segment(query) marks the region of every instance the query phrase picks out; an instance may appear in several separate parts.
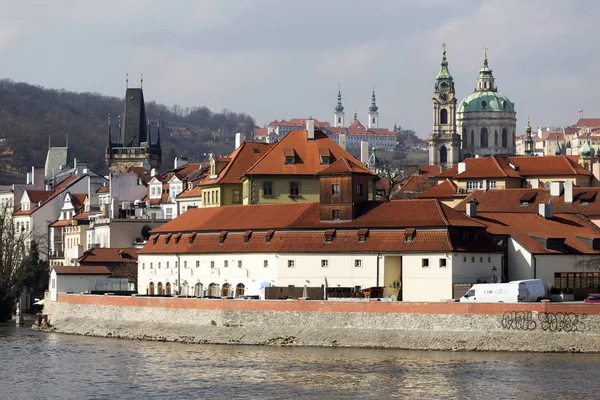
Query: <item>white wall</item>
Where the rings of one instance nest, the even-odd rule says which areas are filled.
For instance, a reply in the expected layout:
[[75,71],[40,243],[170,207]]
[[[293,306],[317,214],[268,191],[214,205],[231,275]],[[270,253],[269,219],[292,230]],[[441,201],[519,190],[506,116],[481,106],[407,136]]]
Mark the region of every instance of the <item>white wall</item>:
[[57,301],[57,293],[63,293],[68,292],[79,293],[94,290],[95,286],[96,280],[101,279],[106,279],[110,274],[98,275],[57,275],[54,269],[51,271],[49,287],[50,291],[51,301]]

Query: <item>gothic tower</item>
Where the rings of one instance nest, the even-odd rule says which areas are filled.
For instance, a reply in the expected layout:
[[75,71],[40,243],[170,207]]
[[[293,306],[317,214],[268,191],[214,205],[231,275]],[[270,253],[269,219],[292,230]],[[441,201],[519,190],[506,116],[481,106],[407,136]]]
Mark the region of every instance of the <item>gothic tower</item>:
[[334,127],[344,127],[344,108],[342,104],[341,92],[338,88],[337,103],[337,104],[335,108],[334,117]]
[[371,103],[371,104],[369,108],[368,118],[369,116],[368,124],[368,128],[378,128],[378,108],[376,104],[376,96],[374,91],[373,89]]
[[455,95],[455,91],[453,79],[449,72],[446,57],[445,44],[443,44],[443,57],[441,63],[441,68],[436,78],[434,91],[433,104],[433,131],[429,138],[429,165],[439,165],[449,168],[456,164],[460,161],[460,137],[456,131],[456,107],[457,101]]

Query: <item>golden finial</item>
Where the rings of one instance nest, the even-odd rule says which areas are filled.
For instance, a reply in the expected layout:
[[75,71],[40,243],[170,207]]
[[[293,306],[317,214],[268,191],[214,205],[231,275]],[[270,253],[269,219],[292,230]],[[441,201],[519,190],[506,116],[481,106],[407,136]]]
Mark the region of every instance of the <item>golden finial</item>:
[[144,87],[143,86],[143,71],[140,75],[140,88]]
[[483,49],[484,51],[484,61],[485,61],[489,60],[487,58],[487,53],[488,47],[486,46],[485,45]]
[[443,51],[443,55],[445,56],[446,54],[446,49],[445,51],[446,45],[446,43],[442,43]]
[[128,73],[126,73],[126,88],[128,88]]

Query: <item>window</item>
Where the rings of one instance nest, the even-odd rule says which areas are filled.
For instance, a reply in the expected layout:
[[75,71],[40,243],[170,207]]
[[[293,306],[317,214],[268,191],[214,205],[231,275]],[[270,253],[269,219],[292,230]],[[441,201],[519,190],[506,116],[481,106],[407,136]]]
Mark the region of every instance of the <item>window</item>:
[[[228,260],[224,260],[224,268],[228,268]],[[213,266],[214,262],[210,262],[212,263],[211,265],[211,269]]]
[[339,195],[340,193],[340,185],[338,184],[332,184],[332,195]]
[[488,262],[491,262],[491,257],[488,257]]
[[467,184],[467,189],[473,190],[476,189],[481,189],[483,188],[483,184],[482,181],[468,181]]
[[341,219],[340,210],[332,210],[332,220],[339,220]]
[[480,257],[480,262],[483,262],[483,257]]
[[467,257],[465,257],[467,256],[463,257],[463,262],[466,263],[467,261]]
[[187,261],[184,261],[184,268],[187,268]]
[[237,264],[238,268],[242,268],[242,260],[238,260]]
[[441,268],[445,268],[447,265],[447,259],[443,258],[439,259],[439,267]]
[[142,269],[145,269],[145,263],[142,263]]
[[328,155],[321,155],[320,160],[321,164],[330,164],[330,156]]
[[234,203],[241,203],[241,191],[239,190],[233,190],[232,201]]
[[474,255],[472,258],[472,262],[475,262],[475,258]]
[[321,267],[324,268],[328,268],[329,264],[327,259],[322,259],[321,262]]
[[264,260],[263,262],[263,266],[264,268],[268,268],[268,260]]
[[153,267],[153,263],[151,261],[150,265],[150,269],[154,268]]
[[288,260],[288,263],[287,261],[288,268],[295,268],[295,260]]
[[158,262],[158,269],[161,269],[161,262]]
[[294,156],[285,156],[285,164],[294,164],[295,158]]
[[273,196],[273,187],[272,182],[264,182],[263,185],[263,196]]
[[196,268],[199,268],[200,265],[200,261],[198,259],[196,262]]
[[363,184],[357,184],[357,195],[363,195]]
[[354,262],[354,267],[357,268],[362,268],[362,259],[355,259]]
[[425,258],[423,259],[422,260],[422,267],[425,268],[429,268],[429,259]]
[[496,189],[496,181],[490,181],[489,184],[489,189]]
[[213,269],[214,269],[215,265],[215,262],[214,261],[210,261],[210,268]]
[[299,196],[300,190],[299,192],[300,183],[298,182],[290,182],[290,195],[291,197],[295,197]]

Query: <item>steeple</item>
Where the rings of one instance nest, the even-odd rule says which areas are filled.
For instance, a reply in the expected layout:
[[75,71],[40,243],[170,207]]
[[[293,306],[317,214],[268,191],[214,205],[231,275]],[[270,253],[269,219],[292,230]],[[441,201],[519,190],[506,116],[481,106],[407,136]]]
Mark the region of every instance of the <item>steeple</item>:
[[555,145],[555,155],[561,155],[562,153],[561,146],[558,139],[558,135],[556,136]]
[[354,111],[353,120],[356,121],[357,119],[357,114],[356,110]]
[[443,50],[443,55],[441,63],[440,71],[436,77],[435,86],[435,91],[438,92],[447,91],[454,92],[454,86],[453,77],[450,75],[448,67],[448,62],[446,58],[446,44],[444,43],[442,44]]
[[369,112],[368,114],[369,118],[368,123],[368,128],[378,128],[378,108],[376,104],[376,97],[375,92],[373,87],[373,89],[371,99],[371,104],[369,108]]
[[342,104],[342,101],[341,92],[338,86],[337,104],[335,108],[334,115],[334,127],[344,127],[344,108]]
[[108,114],[108,133],[107,144],[107,148],[110,149],[112,148],[112,144],[111,125],[111,116],[109,112]]
[[484,62],[482,67],[479,71],[477,87],[474,91],[495,91],[497,90],[494,84],[494,79],[492,71],[489,67],[488,62],[487,51],[487,47],[484,47]]
[[524,140],[524,155],[528,156],[532,156],[533,154],[533,140],[531,135],[532,129],[530,125],[530,120],[528,115],[528,121],[526,127],[526,136]]

